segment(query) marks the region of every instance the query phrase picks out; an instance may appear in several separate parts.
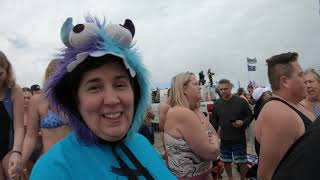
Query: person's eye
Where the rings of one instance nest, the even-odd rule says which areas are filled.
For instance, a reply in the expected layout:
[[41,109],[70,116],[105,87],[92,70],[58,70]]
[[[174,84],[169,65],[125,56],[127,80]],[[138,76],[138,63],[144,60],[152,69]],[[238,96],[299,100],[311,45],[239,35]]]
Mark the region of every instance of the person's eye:
[[92,85],[88,86],[87,90],[91,92],[96,92],[102,89],[102,87],[98,85]]
[[117,84],[116,82],[116,87],[122,89],[124,89],[128,87],[128,83],[126,82],[118,82]]

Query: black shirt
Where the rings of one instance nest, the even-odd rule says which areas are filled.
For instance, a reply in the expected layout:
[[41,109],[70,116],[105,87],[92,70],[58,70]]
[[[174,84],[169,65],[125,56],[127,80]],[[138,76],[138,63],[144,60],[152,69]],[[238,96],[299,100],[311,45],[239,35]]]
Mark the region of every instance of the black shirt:
[[7,112],[3,103],[3,101],[0,101],[0,160],[6,155],[9,150],[9,143],[10,125],[10,121],[11,121],[8,113]]
[[[251,110],[248,103],[243,98],[233,95],[230,100],[225,100],[221,98],[216,101],[215,102],[214,107],[213,120],[212,124],[215,129],[217,130],[220,125],[221,131],[220,129],[221,140],[226,141],[238,141],[245,142],[246,138],[245,137],[245,128],[250,124],[253,119],[252,111]],[[234,120],[241,120],[244,122],[244,126],[240,128],[236,128],[232,126],[232,121]]]
[[288,150],[284,157],[283,157],[273,175],[272,180],[310,180],[320,179],[319,173],[320,151],[320,145],[319,141],[320,137],[320,116],[315,121],[309,128],[304,135],[299,138]]

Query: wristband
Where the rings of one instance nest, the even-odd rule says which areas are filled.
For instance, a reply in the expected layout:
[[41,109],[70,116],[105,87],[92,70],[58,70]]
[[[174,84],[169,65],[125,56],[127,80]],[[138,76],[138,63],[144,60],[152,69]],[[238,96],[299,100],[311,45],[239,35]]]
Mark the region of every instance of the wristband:
[[13,152],[12,150],[12,154],[15,153],[22,155],[21,151],[14,150]]

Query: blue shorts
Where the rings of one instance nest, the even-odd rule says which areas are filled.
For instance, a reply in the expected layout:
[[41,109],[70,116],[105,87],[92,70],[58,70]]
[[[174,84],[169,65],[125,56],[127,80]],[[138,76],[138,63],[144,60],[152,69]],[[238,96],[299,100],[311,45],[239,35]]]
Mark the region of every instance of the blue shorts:
[[221,141],[220,148],[220,160],[226,163],[233,163],[231,162],[238,163],[247,163],[246,142],[242,143],[238,142],[236,143],[232,143],[228,141]]

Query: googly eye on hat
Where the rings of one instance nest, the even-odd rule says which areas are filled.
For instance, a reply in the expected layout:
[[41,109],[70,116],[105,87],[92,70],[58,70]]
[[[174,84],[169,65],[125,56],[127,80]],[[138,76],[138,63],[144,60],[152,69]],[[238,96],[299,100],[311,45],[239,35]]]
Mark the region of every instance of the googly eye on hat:
[[82,62],[89,56],[96,57],[100,57],[109,54],[119,57],[123,60],[126,67],[130,72],[131,76],[134,77],[136,73],[133,69],[129,64],[127,55],[130,54],[124,51],[130,49],[135,32],[135,27],[133,23],[130,19],[126,19],[123,25],[119,24],[109,24],[105,26],[101,24],[97,24],[90,21],[82,24],[73,25],[73,18],[67,18],[62,27],[60,33],[62,41],[67,47],[79,52],[75,56],[75,60],[71,62],[67,67],[68,72],[72,71]]

